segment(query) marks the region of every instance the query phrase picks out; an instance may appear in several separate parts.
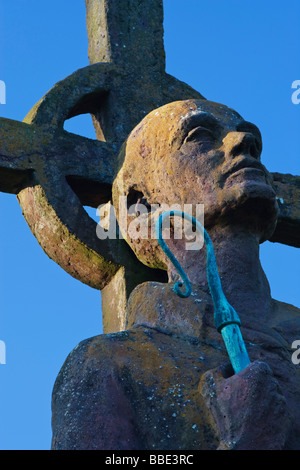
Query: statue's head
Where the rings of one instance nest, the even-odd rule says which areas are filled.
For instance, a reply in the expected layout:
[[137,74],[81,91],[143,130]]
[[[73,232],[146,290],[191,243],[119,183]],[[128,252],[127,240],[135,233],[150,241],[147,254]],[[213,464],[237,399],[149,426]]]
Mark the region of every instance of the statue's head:
[[[170,103],[155,110],[145,117],[131,133],[123,147],[120,156],[120,168],[113,186],[113,201],[122,233],[137,216],[146,218],[157,217],[158,211],[150,211],[150,205],[171,205],[177,204],[182,207],[186,204],[204,204],[204,225],[208,231],[218,224],[229,225],[238,224],[255,233],[261,242],[269,238],[273,232],[276,224],[278,209],[270,175],[260,161],[262,143],[260,131],[254,124],[246,121],[235,111],[223,105],[205,100],[189,100]],[[125,238],[141,261],[153,267],[158,267],[164,264],[164,259],[155,239],[140,239],[129,235]],[[127,198],[127,217],[121,217],[118,208],[120,195]],[[149,213],[143,214],[137,205],[139,202],[149,209]],[[131,209],[137,207],[136,211]]]

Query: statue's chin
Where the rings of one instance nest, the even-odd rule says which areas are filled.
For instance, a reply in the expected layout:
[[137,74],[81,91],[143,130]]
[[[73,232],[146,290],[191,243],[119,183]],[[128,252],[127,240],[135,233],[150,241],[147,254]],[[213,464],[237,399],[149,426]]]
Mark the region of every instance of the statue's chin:
[[264,200],[267,204],[268,200],[270,204],[274,204],[276,201],[276,197],[274,189],[270,185],[263,181],[255,180],[246,180],[232,188],[236,197],[238,203],[243,202],[248,199],[254,199],[252,198]]
[[276,227],[278,212],[278,207],[275,193],[272,187],[264,181],[244,181],[223,189],[222,200],[221,204],[217,204],[209,208],[206,206],[204,213],[204,218],[206,227],[220,223],[224,224],[237,224],[243,226],[248,230],[258,235],[261,242],[269,239],[272,235]]

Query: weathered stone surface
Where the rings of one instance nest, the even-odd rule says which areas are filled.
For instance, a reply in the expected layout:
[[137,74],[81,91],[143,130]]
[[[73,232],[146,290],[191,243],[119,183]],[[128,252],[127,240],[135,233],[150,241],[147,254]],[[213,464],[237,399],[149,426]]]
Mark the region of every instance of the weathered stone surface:
[[116,155],[128,135],[144,116],[157,107],[174,100],[192,98],[202,98],[201,94],[184,83],[165,73],[165,55],[163,39],[163,0],[151,0],[143,3],[138,0],[127,0],[120,2],[116,0],[86,0],[87,16],[87,25],[89,41],[89,56],[90,64],[104,63],[104,65],[110,64],[114,69],[110,74],[109,94],[106,101],[99,103],[97,111],[94,115],[94,123],[97,135],[100,140],[104,134],[106,141],[115,143]]
[[[300,334],[298,309],[274,301],[259,262],[259,242],[269,239],[299,247],[299,205],[298,177],[274,174],[274,181],[260,162],[261,139],[258,129],[225,106],[205,101],[198,92],[165,73],[161,0],[138,1],[86,0],[91,65],[74,73],[54,86],[29,113],[22,124],[0,119],[0,189],[17,194],[28,224],[46,253],[75,278],[103,291],[104,321],[105,332],[127,328],[124,332],[84,340],[68,357],[56,382],[53,395],[53,449],[125,449],[300,448],[299,371],[291,362],[290,345]],[[245,341],[253,364],[234,377],[219,377],[217,366],[228,361],[224,345],[212,322],[212,308],[206,279],[205,249],[198,253],[185,253],[182,240],[170,240],[171,246],[193,283],[193,297],[180,301],[171,290],[171,284],[141,283],[152,278],[157,280],[160,272],[140,264],[168,271],[169,282],[179,277],[155,242],[127,239],[134,253],[122,241],[98,240],[94,223],[83,210],[82,204],[96,205],[111,200],[111,185],[119,170],[114,186],[114,202],[126,194],[132,203],[205,204],[205,225],[213,239],[221,278],[226,295],[241,316]],[[65,120],[83,113],[92,114],[99,143],[73,136],[62,130]],[[124,146],[119,162],[116,155],[134,126],[137,126]],[[203,121],[203,111],[210,113]],[[133,220],[128,212],[127,222]]]
[[282,243],[296,247],[300,247],[300,232],[299,228],[300,214],[300,177],[288,174],[273,173],[273,185],[275,189],[278,200],[279,210],[279,214],[276,229],[269,241]]
[[[163,46],[163,8],[161,0],[153,0],[145,5],[137,1],[120,6],[119,2],[104,0],[86,1],[89,42],[90,66],[78,71],[56,84],[30,111],[24,121],[29,127],[10,120],[0,119],[1,140],[0,157],[0,190],[8,192],[21,193],[19,197],[25,217],[45,252],[72,276],[93,287],[100,289],[107,285],[121,266],[126,266],[131,255],[124,245],[120,248],[108,242],[100,245],[95,238],[95,224],[83,211],[81,205],[97,206],[110,199],[112,179],[117,167],[116,155],[130,131],[149,111],[171,101],[189,98],[202,98],[200,93],[165,73],[165,62]],[[283,212],[272,240],[299,246],[298,233],[299,218],[294,191],[294,181],[288,180],[288,192],[285,183],[277,185],[280,199],[285,193]],[[82,113],[91,113],[94,118],[98,139],[107,142],[94,142],[72,136],[62,130],[65,120]],[[53,205],[53,229],[47,224],[48,214],[41,211],[41,199],[45,208]],[[140,269],[143,279],[158,278],[136,262],[134,270]],[[53,232],[62,234],[60,246],[56,249],[57,238],[51,239]],[[49,232],[49,245],[43,233],[42,227],[46,227]],[[83,250],[84,255],[75,257],[69,255]],[[275,181],[286,180],[285,175],[280,175]],[[85,228],[80,230],[78,219]],[[65,177],[72,191],[65,185]],[[132,290],[126,285],[127,294]],[[58,191],[54,195],[53,184]],[[103,253],[107,253],[107,260],[103,258]],[[30,200],[30,208],[25,206]],[[134,264],[131,257],[130,266]]]
[[201,444],[213,449],[214,437],[201,402],[201,397],[197,390],[197,377],[195,371],[199,363],[199,357],[203,352],[201,346],[180,338],[175,338],[144,327],[132,331],[98,337],[83,342],[68,359],[55,385],[53,403],[53,449],[111,449],[115,450],[130,449],[198,449]]
[[152,0],[142,4],[139,0],[125,0],[121,3],[116,0],[86,0],[87,21],[89,40],[89,55],[90,63],[107,62],[118,64],[119,68],[136,69],[153,69],[160,70],[163,74],[165,70],[165,57],[163,37],[163,0]]
[[[155,17],[145,23],[145,8],[138,1],[132,10],[132,18],[128,18],[128,11],[115,2],[101,2],[87,2],[87,19],[90,42],[90,66],[77,71],[55,85],[32,109],[24,119],[24,124],[2,119],[0,123],[1,140],[0,153],[0,190],[17,193],[26,221],[47,255],[74,277],[96,289],[102,289],[106,286],[111,295],[117,295],[113,285],[108,285],[122,265],[124,289],[120,293],[120,303],[127,299],[139,272],[139,280],[161,279],[161,274],[148,269],[136,260],[123,240],[99,240],[96,235],[96,224],[85,212],[82,205],[96,207],[111,200],[111,186],[117,167],[117,156],[120,148],[127,135],[143,116],[156,107],[173,100],[189,97],[201,97],[200,93],[165,73],[161,22],[162,2],[153,1],[153,7],[160,5]],[[118,21],[124,25],[112,33],[122,35],[129,28],[131,32],[125,43],[130,46],[120,54],[114,38],[110,37],[105,47],[111,47],[111,54],[101,63],[95,34],[99,32],[93,20],[99,7],[103,14],[102,18],[110,32],[115,24],[115,14],[118,10]],[[65,120],[82,113],[90,113],[93,117],[98,139],[103,142],[97,142],[71,135],[63,130]],[[148,53],[149,62],[140,66],[139,72],[127,62],[131,59],[137,64],[135,53],[141,46],[141,39],[146,40],[145,47],[151,49],[154,63]],[[158,30],[156,42],[153,33]]]
[[[258,322],[243,317],[243,333],[252,363],[249,367],[233,377],[221,335],[216,330],[213,323],[213,309],[208,295],[195,288],[190,299],[179,299],[172,290],[172,285],[156,284],[147,282],[134,290],[130,298],[126,331],[94,337],[84,341],[69,355],[59,374],[54,387],[52,404],[53,414],[53,449],[160,449],[164,450],[234,448],[269,449],[284,448],[300,449],[299,418],[299,395],[295,394],[299,384],[299,368],[290,362],[290,332],[286,326],[293,324],[294,332],[300,333],[299,315],[297,309],[273,300],[272,320]],[[287,318],[287,325],[281,323],[283,317]]]
[[230,377],[223,376],[221,368],[215,371],[204,374],[199,385],[199,391],[206,401],[208,408],[213,414],[220,441],[219,450],[283,450],[287,437],[287,433],[290,428],[290,417],[287,412],[287,404],[277,380],[273,376],[271,369],[264,362],[254,362],[237,374]]
[[[229,361],[222,337],[214,326],[213,307],[206,275],[206,249],[188,252],[184,246],[185,240],[173,237],[167,242],[192,283],[192,295],[187,299],[178,298],[171,288],[178,274],[159,249],[155,239],[139,237],[127,237],[127,241],[142,262],[154,267],[162,267],[168,271],[169,283],[163,284],[145,282],[136,287],[129,297],[126,319],[118,309],[114,315],[127,331],[86,340],[74,350],[60,372],[53,394],[53,448],[122,449],[199,449],[226,448],[249,449],[300,449],[300,420],[299,369],[291,362],[291,344],[300,334],[299,310],[272,299],[269,286],[259,261],[259,244],[271,237],[276,226],[278,207],[271,177],[260,161],[261,141],[259,130],[234,111],[222,105],[201,100],[188,100],[169,104],[149,114],[131,134],[121,154],[120,169],[113,187],[113,198],[116,207],[120,196],[126,196],[134,208],[141,201],[149,207],[155,204],[205,204],[205,224],[214,246],[219,273],[225,295],[240,316],[244,341],[252,363],[241,373],[220,378],[216,369]],[[124,221],[118,216],[120,227],[125,238],[125,229],[132,219],[140,217],[139,208],[131,214],[129,207]],[[177,388],[176,399],[166,392]],[[93,370],[97,370],[99,377],[92,381]],[[74,376],[75,364],[79,364],[78,375]],[[122,438],[128,428],[128,440]],[[196,437],[190,430],[198,430]]]
[[[107,202],[111,197],[111,187],[116,164],[112,147],[106,142],[95,141],[65,132],[63,126],[65,120],[77,113],[86,112],[86,106],[91,113],[95,106],[95,100],[108,85],[109,81],[105,74],[107,68],[104,64],[81,70],[54,86],[26,117],[23,123],[5,119],[0,119],[0,128],[2,136],[0,147],[0,190],[17,194],[26,221],[47,255],[74,277],[94,288],[101,289],[107,285],[121,266],[126,266],[128,274],[139,270],[143,280],[156,278],[156,273],[150,271],[137,262],[123,240],[99,240],[96,233],[96,223],[87,214],[82,206],[89,205],[96,208],[100,204]],[[99,86],[102,72],[103,84]],[[131,286],[126,286],[126,293]]]
[[[199,204],[204,204],[204,223],[207,230],[218,224],[228,225],[236,223],[238,218],[245,223],[253,224],[253,216],[250,201],[255,201],[255,210],[261,212],[260,221],[261,226],[260,242],[269,238],[274,232],[278,208],[275,199],[275,193],[272,187],[272,177],[260,161],[261,147],[261,139],[259,131],[254,125],[244,120],[238,113],[223,105],[203,100],[187,100],[171,103],[151,112],[131,133],[121,154],[120,170],[113,184],[113,199],[122,234],[141,261],[152,267],[166,267],[166,262],[155,238],[150,236],[153,219],[157,218],[160,210],[154,211],[137,218],[145,221],[149,228],[138,237],[131,237],[127,228],[137,216],[127,211],[127,218],[120,219],[118,203],[120,196],[127,196],[128,207],[142,199],[149,207],[179,205],[179,210],[184,210],[184,205],[192,205],[194,211]],[[251,172],[248,178],[247,189],[235,174],[243,170]]]

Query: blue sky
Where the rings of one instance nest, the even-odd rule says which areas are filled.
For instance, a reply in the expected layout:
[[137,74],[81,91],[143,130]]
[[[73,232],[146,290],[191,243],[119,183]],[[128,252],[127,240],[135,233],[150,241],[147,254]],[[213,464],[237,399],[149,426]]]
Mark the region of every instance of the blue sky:
[[[165,45],[167,61],[167,72],[188,83],[209,99],[223,103],[237,110],[243,117],[259,126],[263,135],[264,147],[262,160],[269,170],[300,175],[299,129],[300,119],[300,105],[294,105],[291,100],[293,80],[300,80],[299,41],[300,0],[275,1],[271,0],[188,0],[165,0]],[[49,449],[51,438],[51,392],[56,377],[67,355],[81,340],[101,333],[101,297],[100,293],[74,280],[45,255],[27,226],[15,196],[0,193],[0,340],[5,341],[7,356],[6,365],[0,365],[0,449]],[[6,105],[0,105],[0,117],[22,120],[35,103],[57,82],[79,68],[88,66],[84,0],[71,0],[44,2],[33,0],[0,0],[0,79],[5,81],[7,89]],[[261,261],[270,283],[273,297],[300,307],[299,272],[299,249],[266,242],[261,247]],[[94,138],[94,133],[89,115],[66,122],[66,129]]]

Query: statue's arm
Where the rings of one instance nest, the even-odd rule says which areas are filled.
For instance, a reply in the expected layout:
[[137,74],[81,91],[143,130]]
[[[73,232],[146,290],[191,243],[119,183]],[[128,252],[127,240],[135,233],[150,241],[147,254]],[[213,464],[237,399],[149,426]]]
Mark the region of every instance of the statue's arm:
[[291,421],[288,411],[286,402],[278,382],[274,377],[267,363],[255,361],[240,372],[227,378],[223,377],[221,368],[204,373],[200,383],[200,392],[204,397],[209,411],[212,415],[220,441],[218,449],[223,450],[233,449],[238,450],[280,450],[285,448],[291,425]]
[[52,401],[52,450],[131,450],[140,448],[138,433],[135,425],[134,412],[124,391],[121,379],[113,360],[113,353],[99,358],[99,351],[88,340],[81,343],[67,358],[58,376],[53,390]]

